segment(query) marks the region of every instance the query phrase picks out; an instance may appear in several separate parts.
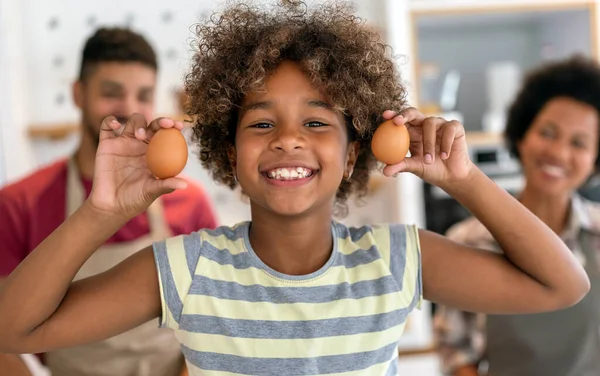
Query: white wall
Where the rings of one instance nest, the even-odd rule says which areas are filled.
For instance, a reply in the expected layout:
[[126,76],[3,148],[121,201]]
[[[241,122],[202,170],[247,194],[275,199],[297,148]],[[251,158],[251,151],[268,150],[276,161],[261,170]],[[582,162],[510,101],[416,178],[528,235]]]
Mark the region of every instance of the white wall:
[[27,117],[26,84],[24,30],[24,16],[22,3],[11,0],[0,0],[0,68],[0,109],[0,165],[0,185],[9,180],[31,170],[35,164],[33,151],[26,132]]

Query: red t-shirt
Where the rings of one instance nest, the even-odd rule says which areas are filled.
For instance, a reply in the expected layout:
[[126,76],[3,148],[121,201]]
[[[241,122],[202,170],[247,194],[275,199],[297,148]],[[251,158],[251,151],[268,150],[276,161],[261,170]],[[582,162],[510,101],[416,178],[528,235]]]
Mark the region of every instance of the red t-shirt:
[[[19,263],[63,222],[66,218],[67,160],[61,160],[45,167],[16,182],[3,187],[0,191],[0,277],[7,277]],[[217,224],[213,209],[204,191],[196,184],[188,181],[188,188],[161,196],[163,211],[173,235],[187,234],[203,228],[215,228]],[[147,214],[143,213],[130,221],[109,239],[107,243],[131,241],[149,233]],[[81,179],[87,198],[92,188],[92,181]]]

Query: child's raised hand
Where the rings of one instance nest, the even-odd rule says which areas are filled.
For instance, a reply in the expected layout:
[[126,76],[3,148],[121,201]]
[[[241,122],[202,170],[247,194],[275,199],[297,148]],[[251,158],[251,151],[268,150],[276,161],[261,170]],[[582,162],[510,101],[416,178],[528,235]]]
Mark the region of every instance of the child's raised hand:
[[394,124],[406,124],[410,137],[410,145],[409,150],[411,155],[398,164],[386,166],[383,171],[384,175],[391,176],[401,172],[411,172],[432,184],[439,186],[459,182],[468,177],[473,170],[474,165],[470,160],[466,144],[464,127],[457,121],[448,121],[439,117],[426,117],[415,108],[409,108],[397,114],[391,110],[383,112],[383,118],[387,120],[394,118]]
[[167,118],[158,118],[148,124],[142,115],[134,114],[130,118],[121,133],[122,125],[112,116],[107,117],[101,125],[100,138],[96,156],[94,177],[92,191],[88,199],[93,208],[109,214],[114,214],[132,218],[146,210],[149,205],[162,194],[186,187],[186,182],[178,178],[172,178],[161,180],[155,178],[147,168],[146,159],[146,151],[148,147],[148,142],[156,131],[162,128],[174,128],[182,130],[183,124]]

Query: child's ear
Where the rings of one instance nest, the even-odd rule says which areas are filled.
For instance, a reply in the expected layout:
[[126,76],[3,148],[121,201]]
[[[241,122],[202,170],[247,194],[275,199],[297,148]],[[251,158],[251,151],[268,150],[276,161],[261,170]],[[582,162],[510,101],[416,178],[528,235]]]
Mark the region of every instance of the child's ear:
[[345,180],[350,179],[351,176],[353,172],[354,166],[357,160],[359,152],[359,143],[358,141],[354,141],[349,143],[348,148],[347,155],[346,170],[344,174]]

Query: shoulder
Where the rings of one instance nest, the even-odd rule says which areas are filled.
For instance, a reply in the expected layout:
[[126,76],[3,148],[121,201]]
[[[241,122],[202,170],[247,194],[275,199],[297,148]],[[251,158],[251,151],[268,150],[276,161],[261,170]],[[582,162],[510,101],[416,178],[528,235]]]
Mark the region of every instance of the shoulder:
[[592,201],[581,196],[578,195],[574,197],[574,203],[573,208],[577,213],[580,221],[582,221],[582,226],[592,233],[596,235],[600,236],[600,202]]
[[246,236],[248,226],[248,222],[242,222],[232,226],[221,226],[211,229],[207,228],[185,234],[176,235],[165,239],[155,243],[155,249],[166,251],[168,253],[181,251],[187,254],[193,254],[200,253],[204,248],[209,247],[222,250],[240,246],[243,247]]
[[389,223],[373,224],[356,227],[346,226],[335,222],[335,230],[337,234],[338,250],[343,253],[349,253],[362,250],[366,253],[375,253],[385,264],[398,286],[410,286],[401,292],[406,295],[408,300],[415,306],[419,306],[422,296],[421,265],[421,252],[418,228],[415,224]]
[[42,167],[18,180],[10,183],[0,189],[0,195],[2,203],[21,203],[19,204],[35,203],[50,188],[58,182],[62,180],[66,182],[66,175],[67,167],[66,160],[61,160]]
[[417,228],[414,225],[389,223],[371,224],[359,226],[348,226],[338,222],[334,222],[334,227],[337,238],[347,240],[352,243],[372,243],[372,245],[387,245],[392,246],[399,241],[403,243],[406,239],[406,237],[416,233]]

